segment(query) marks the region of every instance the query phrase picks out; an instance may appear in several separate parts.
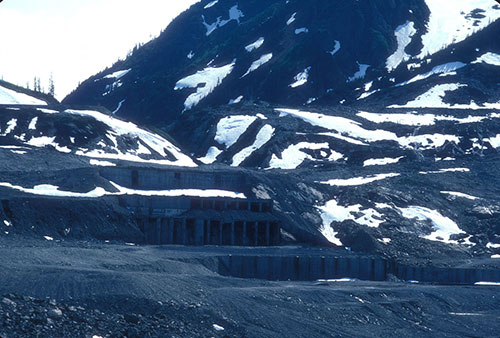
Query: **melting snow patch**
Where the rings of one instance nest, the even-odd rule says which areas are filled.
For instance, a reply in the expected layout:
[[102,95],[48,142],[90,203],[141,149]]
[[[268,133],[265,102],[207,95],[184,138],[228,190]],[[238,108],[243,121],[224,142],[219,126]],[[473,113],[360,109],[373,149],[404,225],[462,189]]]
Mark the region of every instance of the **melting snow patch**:
[[443,102],[443,99],[446,93],[447,92],[454,91],[462,87],[464,87],[467,85],[459,84],[441,84],[435,86],[425,93],[419,96],[414,100],[407,103],[403,105],[392,105],[387,108],[451,108],[451,105]]
[[113,115],[117,113],[121,108],[123,104],[126,100],[124,99],[122,100],[118,103],[118,104],[117,108],[112,112]]
[[224,328],[224,327],[221,326],[216,324],[213,324],[214,331],[215,330],[219,332],[222,331],[226,330]]
[[334,48],[332,51],[328,51],[328,53],[332,55],[332,56],[336,54],[341,48],[341,45],[339,41],[337,40],[335,40],[334,43],[335,43]]
[[[329,144],[325,142],[326,143],[317,143],[301,142],[295,145],[291,145],[281,153],[281,158],[279,158],[274,154],[273,154],[269,164],[270,169],[295,169],[307,159],[314,160],[312,156],[303,151],[303,149],[316,150],[325,149],[329,149]],[[332,150],[332,160],[337,160],[343,158],[343,155]]]
[[257,118],[258,117],[253,116],[241,115],[235,115],[233,116],[229,116],[221,119],[217,125],[217,129],[215,139],[215,141],[226,146],[227,149],[237,142],[240,137]]
[[199,161],[205,164],[211,164],[215,162],[217,158],[222,152],[223,151],[214,146],[213,146],[208,149],[207,153],[204,157],[200,158],[198,158]]
[[345,207],[344,206],[340,206],[336,200],[331,200],[324,206],[316,207],[322,212],[321,217],[323,221],[322,227],[320,230],[327,240],[337,245],[342,246],[341,241],[337,238],[337,234],[331,226],[331,222],[343,222],[349,220],[351,220],[361,225],[364,225],[369,227],[378,228],[381,223],[385,222],[382,215],[372,208],[362,209],[362,206],[358,204]]
[[489,118],[497,117],[493,115],[477,116],[469,116],[466,118],[458,118],[451,116],[428,114],[419,114],[416,112],[383,114],[385,113],[377,113],[361,112],[356,115],[375,123],[391,123],[412,126],[427,126],[434,125],[438,121],[453,121],[461,124],[468,123],[477,123]]
[[127,70],[123,70],[117,71],[111,74],[105,76],[104,78],[107,79],[114,79],[118,80],[120,79],[128,73],[129,73],[131,69],[125,69]]
[[451,62],[445,64],[439,65],[435,67],[429,72],[422,74],[420,74],[405,82],[395,85],[395,87],[399,87],[418,81],[431,77],[433,75],[439,74],[439,76],[456,75],[456,71],[468,65],[461,62]]
[[268,142],[269,142],[274,134],[275,130],[271,125],[266,125],[261,128],[257,135],[256,139],[252,145],[240,151],[239,153],[235,154],[232,160],[232,166],[238,166],[246,159],[255,151],[259,149]]
[[194,56],[195,55],[192,50],[187,54],[187,58],[191,60]]
[[44,238],[48,241],[52,241],[55,239],[49,236],[44,236]]
[[38,119],[38,117],[33,118],[30,122],[30,123],[28,127],[29,130],[36,130],[36,126]]
[[[473,1],[467,0],[456,0],[452,2],[439,0],[425,0],[431,13],[427,27],[427,32],[422,37],[423,47],[418,57],[422,59],[439,51],[451,44],[458,43],[464,40],[469,36],[489,25],[500,17],[500,10],[495,8],[495,3],[489,0],[477,0]],[[479,9],[479,15],[473,13]]]
[[453,196],[464,198],[472,200],[476,200],[480,198],[473,196],[466,194],[458,192],[448,191],[440,191],[440,193]]
[[401,63],[406,61],[410,59],[410,55],[405,52],[406,47],[411,43],[413,37],[417,31],[414,27],[414,23],[407,21],[406,23],[397,27],[395,31],[395,35],[397,40],[398,46],[396,51],[387,59],[386,63],[386,67],[389,72],[397,68]]
[[365,64],[361,64],[358,62],[357,62],[359,69],[353,76],[349,77],[347,82],[352,82],[358,79],[361,79],[365,77],[367,71],[370,66],[370,65]]
[[303,33],[307,33],[309,32],[308,28],[302,27],[304,28],[301,28],[295,29],[295,34],[297,35]]
[[0,104],[12,104],[35,105],[47,105],[47,102],[40,100],[26,94],[17,92],[13,90],[0,86]]
[[294,77],[295,82],[289,85],[289,87],[295,88],[303,85],[308,82],[309,72],[311,68],[312,67],[307,67],[304,71],[298,74]]
[[268,62],[272,59],[273,55],[274,54],[270,53],[262,56],[257,60],[253,62],[247,71],[242,77],[242,78],[246,76]]
[[17,119],[12,119],[7,122],[7,127],[3,134],[0,136],[5,136],[12,132],[15,128],[17,125]]
[[434,210],[418,206],[411,206],[407,208],[397,208],[402,212],[402,216],[409,219],[416,219],[422,221],[431,221],[435,231],[428,235],[423,237],[425,239],[447,243],[457,244],[457,242],[449,239],[453,235],[464,234],[465,232],[461,230],[455,222]]
[[500,55],[493,53],[489,52],[485,54],[484,54],[473,62],[471,63],[484,63],[496,66],[500,66]]
[[204,6],[204,9],[207,9],[212,7],[217,4],[219,0],[215,0],[208,3],[208,4]]
[[500,244],[491,243],[491,242],[487,244],[486,247],[490,249],[500,249]]
[[453,172],[470,172],[470,169],[466,168],[445,168],[447,169],[442,169],[435,171],[423,171],[418,173],[424,175],[429,174],[437,174]]
[[388,178],[397,177],[401,175],[397,173],[389,173],[387,174],[379,174],[371,176],[363,177],[358,177],[347,179],[334,179],[326,181],[319,183],[326,184],[332,186],[338,186],[342,187],[349,186],[357,186],[371,183],[377,181],[383,180]]
[[205,18],[202,14],[203,23],[206,29],[207,29],[206,36],[208,36],[212,33],[218,28],[220,28],[232,21],[237,21],[238,25],[240,23],[240,19],[244,16],[243,11],[239,10],[238,5],[234,5],[236,6],[231,7],[229,11],[229,19],[225,20],[222,20],[220,16],[217,19],[214,23],[210,24],[206,23]]
[[383,238],[381,239],[376,239],[380,242],[386,245],[390,244],[392,240],[389,238]]
[[288,20],[286,24],[289,25],[293,23],[296,19],[296,13],[297,15],[296,11]]
[[261,37],[253,43],[250,44],[245,47],[245,48],[247,52],[252,52],[252,51],[257,49],[261,47],[263,44],[265,40],[263,37]]
[[491,258],[494,259],[500,259],[500,254],[494,254],[496,255],[492,255]]
[[239,96],[235,99],[230,99],[228,103],[230,105],[240,103],[243,99],[244,97],[241,95]]
[[16,186],[9,183],[4,182],[0,182],[0,186],[20,191],[31,194],[38,195],[46,196],[67,197],[86,197],[93,198],[105,196],[106,192],[103,188],[99,187],[87,193],[77,193],[65,191],[60,191],[58,186],[50,185],[38,185],[32,188],[24,188],[20,186]]
[[[186,88],[195,88],[198,90],[189,96],[184,103],[185,110],[191,109],[199,103],[203,99],[213,92],[213,91],[232,71],[236,62],[234,60],[232,63],[221,67],[208,67],[203,70],[179,80],[173,90],[178,90]],[[204,87],[198,87],[203,83]]]
[[387,158],[369,159],[364,161],[363,166],[383,165],[398,163],[404,156],[400,156],[402,157],[394,158]]

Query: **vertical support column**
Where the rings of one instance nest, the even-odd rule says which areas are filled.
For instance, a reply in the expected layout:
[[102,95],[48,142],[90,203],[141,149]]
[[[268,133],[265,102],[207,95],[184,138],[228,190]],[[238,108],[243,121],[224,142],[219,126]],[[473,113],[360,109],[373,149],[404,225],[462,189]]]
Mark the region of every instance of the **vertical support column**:
[[258,246],[259,228],[259,222],[255,222],[254,227],[255,231],[254,229],[254,245],[257,246]]
[[266,240],[265,238],[266,242],[265,245],[268,246],[270,246],[271,245],[270,240],[270,223],[268,222],[265,223],[266,229]]
[[242,237],[243,235],[242,242],[243,246],[247,246],[248,245],[247,236],[247,222],[243,222],[243,230]]
[[222,246],[223,244],[223,227],[224,223],[225,222],[221,221],[219,223],[219,245]]
[[195,245],[203,245],[204,243],[204,221],[201,219],[195,219],[195,230],[194,228],[195,234]]
[[186,245],[187,245],[188,239],[187,222],[187,220],[185,217],[182,221],[182,225],[183,239],[183,244]]
[[207,235],[206,242],[209,246],[211,243],[211,226],[212,222],[210,219],[206,221],[207,223]]
[[161,245],[161,224],[162,220],[159,216],[156,221],[156,243],[157,245]]
[[235,244],[235,221],[233,221],[231,225],[231,245],[234,246]]

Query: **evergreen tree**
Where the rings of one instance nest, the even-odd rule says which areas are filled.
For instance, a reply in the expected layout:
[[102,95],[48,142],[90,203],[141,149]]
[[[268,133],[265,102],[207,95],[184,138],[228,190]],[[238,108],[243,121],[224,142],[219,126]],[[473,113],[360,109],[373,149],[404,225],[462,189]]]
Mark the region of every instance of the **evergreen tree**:
[[49,96],[50,94],[53,98],[55,94],[55,89],[53,77],[53,74],[51,73],[49,79],[48,92]]

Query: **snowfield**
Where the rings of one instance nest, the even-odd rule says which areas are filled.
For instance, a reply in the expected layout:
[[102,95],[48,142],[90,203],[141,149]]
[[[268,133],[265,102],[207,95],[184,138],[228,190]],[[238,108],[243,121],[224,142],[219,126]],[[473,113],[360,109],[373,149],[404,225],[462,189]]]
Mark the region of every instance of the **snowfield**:
[[34,105],[47,105],[47,102],[41,100],[33,97],[26,94],[15,91],[2,86],[0,86],[0,104],[11,104]]

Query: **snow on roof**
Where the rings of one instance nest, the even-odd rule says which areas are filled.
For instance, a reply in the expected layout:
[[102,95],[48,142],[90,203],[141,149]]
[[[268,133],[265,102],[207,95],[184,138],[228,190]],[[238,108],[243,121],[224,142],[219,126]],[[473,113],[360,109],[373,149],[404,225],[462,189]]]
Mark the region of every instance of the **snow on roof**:
[[227,149],[237,142],[240,137],[257,118],[256,116],[240,115],[235,115],[223,118],[219,121],[217,125],[217,129],[215,139],[218,143],[225,145]]
[[243,149],[239,153],[235,154],[232,160],[232,166],[238,166],[245,160],[254,152],[259,149],[268,142],[269,142],[274,134],[275,130],[271,125],[265,125],[259,131],[253,144]]
[[47,102],[41,100],[33,97],[29,95],[12,90],[7,88],[0,85],[0,104],[10,104],[33,105],[47,105]]
[[[457,0],[453,1],[431,0],[425,0],[426,3],[431,13],[427,27],[427,32],[422,37],[423,48],[417,58],[422,59],[439,51],[454,43],[458,43],[464,40],[470,35],[483,29],[493,22],[500,18],[500,9],[495,1],[487,0]],[[480,15],[474,15],[474,11],[480,9]]]
[[[236,60],[233,60],[233,62],[224,66],[218,67],[208,67],[203,70],[179,80],[175,85],[174,90],[180,90],[186,88],[196,88],[196,92],[188,96],[184,104],[185,110],[190,110],[202,100],[212,93],[215,88],[220,85],[223,80],[231,73],[235,65]],[[205,86],[200,87],[201,83]]]
[[246,46],[245,48],[247,52],[252,52],[252,51],[257,49],[261,47],[263,44],[265,40],[263,37],[260,37],[259,39],[252,43]]
[[397,27],[395,31],[395,35],[397,40],[397,50],[390,56],[388,58],[386,62],[386,67],[389,72],[397,68],[401,63],[406,61],[410,59],[410,55],[405,52],[406,47],[411,43],[413,37],[417,31],[414,27],[414,22],[407,21],[406,23]]
[[262,56],[257,60],[253,62],[247,71],[241,78],[242,78],[261,67],[263,65],[270,61],[272,59],[273,55],[274,54],[270,53]]

